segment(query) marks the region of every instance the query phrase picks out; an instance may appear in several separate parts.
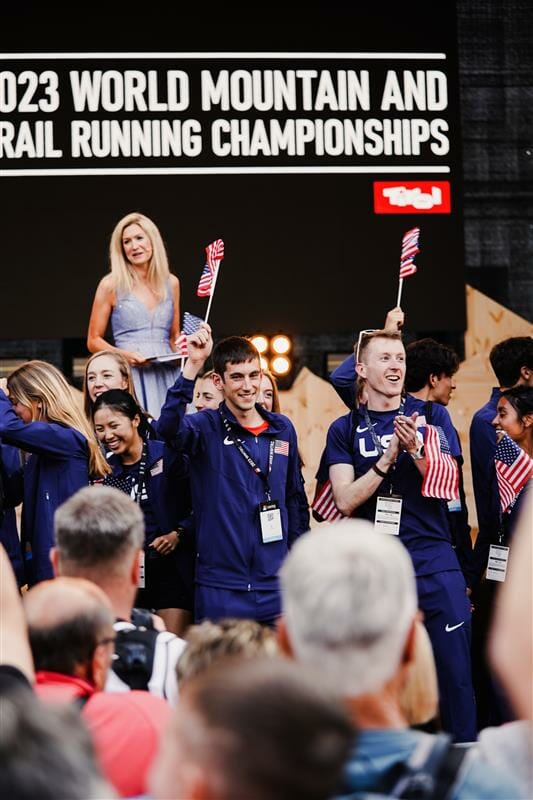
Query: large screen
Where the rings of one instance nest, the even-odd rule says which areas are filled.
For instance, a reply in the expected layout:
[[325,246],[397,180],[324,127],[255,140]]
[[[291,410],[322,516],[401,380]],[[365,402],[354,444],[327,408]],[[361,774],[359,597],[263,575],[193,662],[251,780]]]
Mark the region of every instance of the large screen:
[[222,36],[208,27],[158,39],[122,37],[114,50],[105,39],[55,36],[53,49],[32,49],[36,30],[15,37],[0,57],[0,165],[3,262],[0,279],[3,298],[2,339],[84,337],[96,285],[108,269],[108,240],[117,220],[133,210],[153,218],[167,246],[171,268],[181,281],[182,309],[202,316],[207,302],[195,296],[208,242],[221,237],[226,247],[212,303],[211,321],[220,333],[273,332],[342,334],[379,323],[397,300],[401,244],[405,231],[420,227],[417,273],[405,280],[401,300],[412,329],[462,331],[465,327],[460,140],[454,4],[414,4],[398,13],[358,12],[308,12],[295,37],[287,37],[280,28],[255,26],[244,36]]

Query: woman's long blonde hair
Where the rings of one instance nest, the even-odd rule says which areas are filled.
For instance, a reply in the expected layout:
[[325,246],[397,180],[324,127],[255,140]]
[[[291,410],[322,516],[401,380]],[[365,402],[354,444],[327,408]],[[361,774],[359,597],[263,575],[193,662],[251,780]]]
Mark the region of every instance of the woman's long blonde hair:
[[[77,402],[71,387],[61,372],[50,363],[38,360],[32,360],[15,369],[6,379],[10,398],[14,403],[19,403],[32,411],[32,421],[57,422],[78,431],[87,440],[89,452],[89,472],[92,477],[102,477],[111,471],[88,420]],[[36,404],[39,404],[39,412],[36,411]]]
[[87,387],[87,376],[91,363],[97,358],[101,356],[109,356],[114,360],[122,376],[126,382],[126,391],[132,395],[138,405],[140,406],[136,393],[130,365],[125,356],[117,350],[105,349],[92,354],[87,361],[85,367],[82,390],[85,414],[88,420],[92,420],[92,414],[93,402],[91,401]]
[[114,287],[117,293],[128,293],[132,291],[135,277],[135,272],[125,256],[122,241],[124,229],[133,224],[139,225],[150,239],[153,251],[148,270],[147,279],[150,286],[160,300],[167,298],[168,289],[167,285],[170,274],[167,253],[159,230],[152,220],[140,213],[134,212],[122,218],[116,225],[111,235],[109,251],[110,268],[114,283]]

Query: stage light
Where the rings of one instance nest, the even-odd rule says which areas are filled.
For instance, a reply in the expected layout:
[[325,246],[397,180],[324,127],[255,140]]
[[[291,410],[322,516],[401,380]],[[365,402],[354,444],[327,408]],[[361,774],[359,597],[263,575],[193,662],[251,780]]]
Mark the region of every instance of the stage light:
[[272,359],[271,364],[272,371],[277,375],[283,376],[288,374],[291,368],[291,362],[285,355],[279,355]]
[[257,334],[252,336],[250,340],[256,348],[261,355],[266,352],[268,348],[269,344],[267,337],[261,334]]
[[282,334],[274,336],[271,340],[271,347],[272,351],[278,355],[283,355],[289,352],[291,348],[291,340],[285,335]]
[[263,371],[268,370],[268,362],[266,358],[264,356],[260,355],[260,364],[261,368]]

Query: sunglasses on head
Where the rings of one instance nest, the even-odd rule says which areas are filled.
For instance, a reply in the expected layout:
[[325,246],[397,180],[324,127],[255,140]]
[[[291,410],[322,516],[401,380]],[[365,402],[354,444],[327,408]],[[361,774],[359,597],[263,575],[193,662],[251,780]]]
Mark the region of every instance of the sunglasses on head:
[[361,344],[363,336],[367,336],[375,332],[380,329],[364,329],[359,332],[359,334],[356,348],[355,359],[356,365],[359,361],[359,356]]

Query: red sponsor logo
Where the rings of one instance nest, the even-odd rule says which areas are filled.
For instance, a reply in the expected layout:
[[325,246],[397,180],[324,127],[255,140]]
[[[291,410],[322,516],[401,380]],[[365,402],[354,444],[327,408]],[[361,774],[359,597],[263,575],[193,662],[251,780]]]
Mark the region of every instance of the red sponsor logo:
[[451,213],[450,192],[450,181],[422,181],[388,182],[376,181],[374,185],[374,212],[378,214],[433,213],[443,214]]

